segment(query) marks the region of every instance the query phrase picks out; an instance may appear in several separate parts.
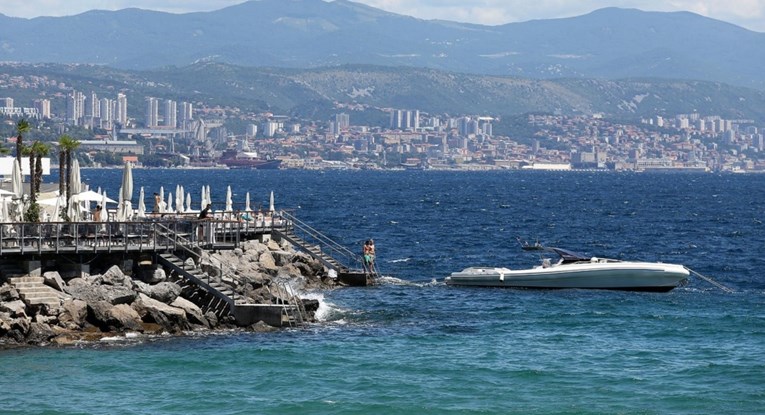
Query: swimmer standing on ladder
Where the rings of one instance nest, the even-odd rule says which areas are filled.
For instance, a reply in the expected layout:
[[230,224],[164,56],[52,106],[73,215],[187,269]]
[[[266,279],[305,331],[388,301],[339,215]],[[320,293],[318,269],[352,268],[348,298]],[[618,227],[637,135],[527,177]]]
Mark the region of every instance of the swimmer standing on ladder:
[[364,242],[363,249],[363,258],[364,266],[366,271],[371,273],[375,273],[375,263],[374,265],[375,257],[375,251],[374,240],[370,239]]

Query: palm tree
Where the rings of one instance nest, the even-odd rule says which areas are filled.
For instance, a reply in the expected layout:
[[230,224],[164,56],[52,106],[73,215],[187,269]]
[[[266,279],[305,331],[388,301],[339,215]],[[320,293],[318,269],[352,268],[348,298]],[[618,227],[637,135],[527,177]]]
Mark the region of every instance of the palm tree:
[[71,188],[67,185],[71,179],[72,169],[71,170],[72,162],[72,153],[75,149],[79,147],[80,142],[74,139],[67,135],[62,135],[59,140],[59,144],[65,153],[66,165],[65,184],[66,182],[66,199],[68,204],[71,197]]
[[17,129],[16,152],[16,158],[21,166],[21,161],[23,145],[23,139],[22,135],[27,133],[31,129],[30,125],[26,119],[20,119],[17,123]]
[[70,136],[66,135],[62,135],[59,139],[58,145],[59,149],[59,195],[65,194],[67,183],[65,182],[66,152],[64,143],[73,140]]
[[[23,146],[23,144],[20,148],[21,150],[21,154],[29,158],[30,184],[30,200],[31,204],[36,204],[36,196],[34,192],[34,186],[33,181],[34,175],[35,159],[34,146]],[[17,144],[17,149],[19,148]]]
[[33,184],[34,192],[39,194],[42,180],[43,171],[42,162],[42,158],[50,153],[51,147],[49,144],[38,141],[33,144],[33,151],[36,156],[35,164],[35,168],[33,171]]

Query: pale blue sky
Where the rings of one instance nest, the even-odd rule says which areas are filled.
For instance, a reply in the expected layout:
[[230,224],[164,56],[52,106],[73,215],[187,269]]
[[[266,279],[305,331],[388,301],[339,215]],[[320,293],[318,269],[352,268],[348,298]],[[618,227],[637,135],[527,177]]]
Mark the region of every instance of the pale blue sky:
[[[725,21],[760,32],[765,32],[765,0],[531,0],[355,0],[362,3],[388,11],[424,19],[439,19],[493,25],[530,20],[574,16],[584,14],[596,9],[612,6],[655,11],[690,11],[706,16]],[[133,7],[177,13],[214,10],[243,2],[243,0],[0,0],[0,12],[9,16],[24,17],[73,15],[92,9],[115,10]]]

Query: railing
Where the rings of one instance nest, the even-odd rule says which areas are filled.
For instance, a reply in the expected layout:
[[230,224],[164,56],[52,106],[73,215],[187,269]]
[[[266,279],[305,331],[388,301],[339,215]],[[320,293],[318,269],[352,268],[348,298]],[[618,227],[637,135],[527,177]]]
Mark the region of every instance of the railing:
[[[0,255],[7,253],[27,254],[138,251],[174,248],[177,243],[175,239],[157,239],[158,227],[171,229],[173,234],[183,236],[195,241],[201,236],[200,244],[209,246],[220,245],[240,246],[244,235],[269,232],[276,228],[284,227],[287,222],[276,215],[263,216],[260,221],[246,221],[239,219],[235,212],[223,212],[214,219],[200,220],[192,215],[173,215],[155,216],[139,220],[121,222],[117,221],[97,222],[90,221],[76,222],[0,222]],[[199,225],[203,225],[201,233]]]
[[[292,316],[295,318],[294,323],[298,326],[302,326],[306,323],[307,317],[307,313],[301,299],[283,282],[273,281],[274,291],[268,286],[265,287],[274,299],[277,305],[282,306],[282,316],[286,318],[291,327],[293,324]],[[292,309],[295,313],[291,315],[288,309]]]
[[298,219],[293,215],[283,210],[278,213],[281,217],[287,220],[286,229],[292,231],[297,236],[302,239],[307,243],[318,246],[322,253],[325,253],[348,269],[363,269],[363,258],[358,254],[351,251],[339,243]]
[[154,250],[162,247],[153,236],[156,232],[157,222],[145,221],[138,222],[52,222],[32,223],[8,222],[0,223],[0,255],[7,253],[32,254],[52,253],[109,252]]

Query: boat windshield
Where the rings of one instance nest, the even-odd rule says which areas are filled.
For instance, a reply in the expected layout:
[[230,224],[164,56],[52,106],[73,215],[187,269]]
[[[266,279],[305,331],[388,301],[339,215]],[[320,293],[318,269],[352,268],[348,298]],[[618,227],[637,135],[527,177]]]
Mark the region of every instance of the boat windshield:
[[585,261],[590,261],[591,257],[587,256],[571,251],[564,249],[552,247],[548,247],[547,249],[554,252],[560,256],[564,263],[580,262]]

